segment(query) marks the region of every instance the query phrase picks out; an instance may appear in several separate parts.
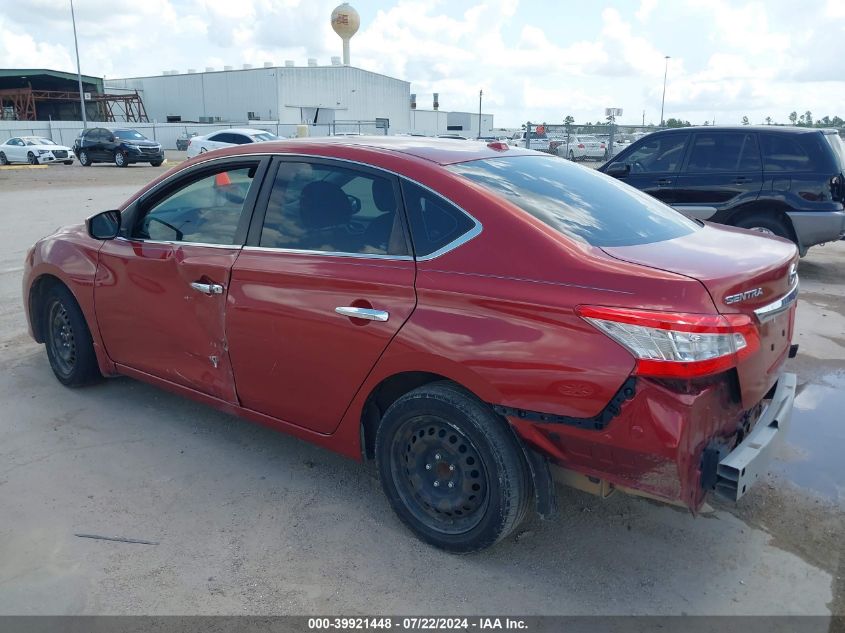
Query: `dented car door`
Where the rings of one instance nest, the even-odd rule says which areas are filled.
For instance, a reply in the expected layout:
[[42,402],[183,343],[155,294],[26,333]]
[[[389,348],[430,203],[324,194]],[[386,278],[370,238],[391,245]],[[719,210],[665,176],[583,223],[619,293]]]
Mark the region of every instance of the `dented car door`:
[[256,174],[262,173],[260,159],[242,160],[196,169],[187,177],[125,210],[121,237],[105,243],[100,252],[95,290],[95,307],[102,337],[109,357],[118,365],[158,377],[232,403],[237,402],[226,340],[225,313],[231,269],[241,250],[258,185]]

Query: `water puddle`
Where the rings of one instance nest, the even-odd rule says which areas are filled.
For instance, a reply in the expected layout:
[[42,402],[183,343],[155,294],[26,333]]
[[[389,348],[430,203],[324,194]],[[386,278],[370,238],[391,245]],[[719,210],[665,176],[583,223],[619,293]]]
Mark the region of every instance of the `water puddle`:
[[778,458],[772,465],[771,472],[801,487],[834,501],[845,502],[845,372],[824,376],[799,386],[795,401],[791,424]]

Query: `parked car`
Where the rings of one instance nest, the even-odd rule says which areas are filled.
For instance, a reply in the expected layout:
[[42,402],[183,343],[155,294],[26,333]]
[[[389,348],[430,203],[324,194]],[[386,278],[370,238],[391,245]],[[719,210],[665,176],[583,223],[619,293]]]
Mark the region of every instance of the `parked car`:
[[549,151],[549,138],[545,132],[540,132],[532,131],[529,144],[526,141],[527,134],[525,130],[514,132],[508,144],[514,147],[520,147],[525,148],[528,144],[530,149],[547,152]]
[[22,137],[12,137],[0,145],[0,165],[6,165],[11,163],[22,162],[35,165],[56,162],[61,162],[67,165],[72,165],[75,157],[71,148],[54,143],[51,139],[34,136],[24,136]]
[[187,149],[187,157],[191,158],[205,152],[228,147],[268,141],[279,140],[277,136],[264,130],[247,128],[231,128],[192,138],[189,142]]
[[121,129],[111,130],[104,128],[97,127],[83,130],[75,141],[73,150],[76,154],[81,165],[87,167],[95,163],[106,162],[112,162],[119,167],[127,167],[131,164],[140,163],[148,163],[156,167],[161,165],[165,159],[164,151],[160,144],[147,138],[138,131],[131,129]]
[[655,132],[635,143],[603,166],[600,170],[652,195],[690,217],[746,228],[794,241],[803,256],[812,245],[838,240],[845,232],[845,180],[841,140],[833,130],[764,126],[720,127],[705,126]]
[[465,552],[490,546],[513,530],[532,506],[545,517],[556,511],[553,475],[608,493],[615,489],[698,509],[711,492],[732,500],[743,496],[762,472],[789,425],[797,378],[782,371],[791,347],[798,285],[794,244],[734,229],[696,223],[654,199],[568,161],[505,145],[383,137],[304,139],[223,150],[182,164],[143,188],[117,210],[106,211],[40,240],[26,254],[23,291],[31,333],[45,348],[58,381],[74,388],[107,376],[128,375],[294,435],[357,460],[374,459],[383,488],[395,512],[421,539],[450,551]]
[[186,132],[176,139],[176,147],[177,151],[186,151],[190,142],[194,137],[198,136],[198,132],[192,132],[190,133]]
[[599,160],[605,157],[606,149],[606,145],[594,136],[590,135],[571,135],[567,143],[563,143],[557,146],[556,151],[557,155],[572,160]]
[[445,133],[437,135],[437,138],[453,139],[458,140],[470,140],[471,137],[455,133]]

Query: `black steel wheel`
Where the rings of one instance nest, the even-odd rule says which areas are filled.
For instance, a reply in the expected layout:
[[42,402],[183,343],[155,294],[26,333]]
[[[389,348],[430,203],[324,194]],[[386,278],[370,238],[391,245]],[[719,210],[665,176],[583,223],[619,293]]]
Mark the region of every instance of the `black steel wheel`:
[[462,553],[480,550],[499,541],[512,531],[523,518],[530,498],[531,484],[521,447],[503,419],[471,394],[453,383],[437,382],[416,389],[398,399],[385,414],[376,436],[376,456],[379,474],[385,493],[401,520],[423,540],[445,550]]
[[44,303],[42,330],[48,357],[51,367],[58,380],[67,386],[82,386],[94,382],[101,377],[94,350],[90,332],[77,302],[65,286],[55,285],[48,290]]

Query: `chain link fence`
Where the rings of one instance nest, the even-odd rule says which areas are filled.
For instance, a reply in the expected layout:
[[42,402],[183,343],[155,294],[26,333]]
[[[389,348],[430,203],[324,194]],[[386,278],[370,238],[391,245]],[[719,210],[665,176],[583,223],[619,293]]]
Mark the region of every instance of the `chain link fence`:
[[[123,124],[92,122],[87,127],[105,127],[111,129],[130,128],[161,144],[164,149],[179,149],[177,141],[186,139],[194,135],[204,135],[221,130],[236,128],[260,129],[284,138],[296,137],[306,127],[308,136],[321,137],[339,135],[381,135],[390,131],[378,126],[376,121],[339,121],[321,124],[290,124],[253,121],[246,123],[148,123],[132,122]],[[72,146],[83,128],[82,121],[12,121],[0,120],[0,143],[10,138],[20,136],[37,136],[50,139],[59,145]]]

